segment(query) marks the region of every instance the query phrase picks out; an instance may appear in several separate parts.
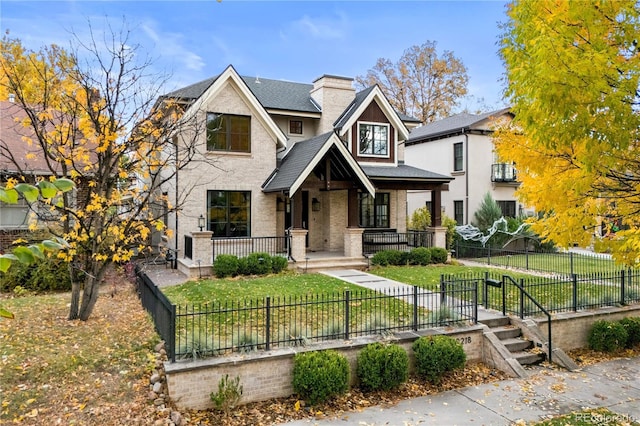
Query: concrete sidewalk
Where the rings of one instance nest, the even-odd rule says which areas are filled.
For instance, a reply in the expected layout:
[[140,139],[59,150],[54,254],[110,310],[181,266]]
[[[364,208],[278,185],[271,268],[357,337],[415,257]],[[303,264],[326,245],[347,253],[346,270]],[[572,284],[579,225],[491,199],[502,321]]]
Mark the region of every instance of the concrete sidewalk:
[[[509,425],[519,422],[531,422],[540,421],[550,417],[591,408],[606,407],[615,414],[614,423],[623,424],[633,421],[640,422],[640,357],[604,362],[572,372],[535,367],[530,377],[525,379],[512,379],[405,400],[391,407],[372,407],[359,412],[346,412],[335,418],[319,420],[303,420],[286,423],[291,426],[316,425],[320,426],[341,425],[377,426],[387,425],[391,426],[438,425]],[[594,416],[589,423],[600,424]]]

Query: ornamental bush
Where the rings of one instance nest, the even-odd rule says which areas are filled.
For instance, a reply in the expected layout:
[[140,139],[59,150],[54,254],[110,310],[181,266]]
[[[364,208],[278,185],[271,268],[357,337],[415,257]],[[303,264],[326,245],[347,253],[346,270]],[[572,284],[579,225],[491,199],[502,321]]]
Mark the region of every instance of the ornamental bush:
[[434,263],[439,264],[443,264],[447,262],[448,256],[448,252],[444,248],[438,247],[432,247],[428,250],[430,250],[431,258],[431,262]]
[[628,348],[632,348],[640,343],[640,318],[636,317],[628,317],[620,320],[619,323],[626,329],[627,333],[627,340],[625,346]]
[[423,247],[417,247],[412,250],[409,254],[409,264],[416,265],[425,266],[431,263],[431,252],[429,248]]
[[293,390],[304,400],[313,405],[326,401],[331,398],[346,392],[348,390],[349,378],[349,365],[346,357],[333,350],[327,350],[323,351],[315,351],[296,354],[294,358],[293,377]]
[[256,252],[252,253],[246,257],[247,261],[247,267],[249,275],[264,275],[272,272],[272,258],[268,253],[264,252]]
[[238,273],[238,268],[239,262],[237,256],[228,254],[219,254],[216,258],[214,262],[214,273],[217,278],[222,278],[230,276],[236,276]]
[[624,325],[619,322],[615,322],[600,320],[594,323],[588,335],[588,344],[590,348],[596,351],[607,352],[614,352],[625,347],[628,339],[628,332]]
[[418,339],[413,343],[412,348],[414,352],[416,361],[416,371],[417,375],[435,384],[439,383],[443,375],[447,372],[464,367],[466,360],[466,355],[461,344],[451,337],[443,335],[437,335],[435,336],[425,336]]
[[273,257],[272,258],[272,269],[273,273],[279,273],[284,270],[287,266],[288,265],[288,261],[285,257],[279,256],[275,256]]
[[387,250],[382,250],[374,254],[371,259],[371,264],[380,266],[399,265],[406,263],[406,258],[400,250],[389,249]]
[[398,344],[383,344],[378,342],[366,346],[359,354],[357,358],[357,376],[359,380],[361,389],[365,391],[384,390],[389,390],[398,387],[408,379],[409,361],[407,353]]
[[34,263],[28,265],[17,262],[13,264],[6,273],[0,273],[0,291],[5,292],[12,292],[17,286],[27,291],[43,292],[54,291],[69,291],[71,288],[71,281],[69,265],[61,260],[53,258],[37,259]]

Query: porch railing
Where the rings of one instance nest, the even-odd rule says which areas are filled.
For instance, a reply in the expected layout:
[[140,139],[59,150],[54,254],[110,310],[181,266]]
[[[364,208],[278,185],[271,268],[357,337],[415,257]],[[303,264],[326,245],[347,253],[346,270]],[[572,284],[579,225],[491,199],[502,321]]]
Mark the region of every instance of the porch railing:
[[240,258],[256,252],[267,253],[272,256],[290,257],[290,236],[286,236],[262,237],[236,237],[224,238],[216,237],[212,238],[213,246],[213,260],[215,261],[216,257],[221,254],[227,254],[234,255]]
[[408,251],[417,247],[433,247],[433,231],[423,231],[409,230],[405,233],[401,233],[393,231],[374,231],[366,230],[363,234],[362,239],[363,255],[371,255],[383,250],[395,250]]

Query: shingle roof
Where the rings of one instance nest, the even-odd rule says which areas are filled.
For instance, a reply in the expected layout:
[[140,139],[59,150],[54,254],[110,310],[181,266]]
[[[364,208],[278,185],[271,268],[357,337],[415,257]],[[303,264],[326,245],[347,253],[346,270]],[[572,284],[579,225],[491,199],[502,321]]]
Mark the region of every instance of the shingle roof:
[[448,176],[421,169],[404,164],[398,164],[398,166],[362,166],[362,168],[369,178],[373,180],[380,179],[394,179],[429,181],[450,181],[455,178]]
[[356,94],[354,99],[341,115],[334,123],[334,128],[341,129],[357,109],[364,101],[369,94],[376,86],[371,86],[357,93]]
[[406,143],[416,142],[420,140],[459,132],[483,121],[490,117],[501,115],[510,110],[510,108],[506,108],[481,114],[460,113],[447,118],[430,123],[412,130]]
[[[312,101],[310,93],[314,85],[280,80],[265,79],[256,77],[240,76],[264,108],[316,113],[320,112],[320,108]],[[166,94],[165,97],[174,97],[186,99],[196,99],[200,97],[219,76],[210,78],[171,92]]]
[[275,172],[263,185],[263,192],[289,191],[289,189],[300,176],[307,166],[319,152],[327,141],[332,136],[333,132],[329,132],[310,139],[296,143],[293,146],[284,158],[280,166]]

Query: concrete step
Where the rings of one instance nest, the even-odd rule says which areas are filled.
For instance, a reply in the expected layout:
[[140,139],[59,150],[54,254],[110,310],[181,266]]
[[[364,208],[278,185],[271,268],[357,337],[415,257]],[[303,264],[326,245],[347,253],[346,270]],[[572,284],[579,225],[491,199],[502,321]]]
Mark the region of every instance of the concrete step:
[[491,327],[491,331],[501,340],[519,337],[522,334],[520,328],[510,325],[506,325],[508,326],[503,326],[492,328]]
[[515,359],[522,365],[530,365],[539,363],[545,360],[545,355],[542,353],[537,353],[525,351],[520,351],[522,352],[517,352],[513,353]]
[[481,319],[477,322],[479,322],[486,325],[490,328],[505,326],[509,325],[510,321],[509,317],[503,316],[497,316],[493,317],[490,317]]
[[529,340],[524,339],[520,338],[509,338],[505,339],[501,339],[502,342],[509,351],[513,353],[521,352],[532,347],[533,347],[533,343]]

